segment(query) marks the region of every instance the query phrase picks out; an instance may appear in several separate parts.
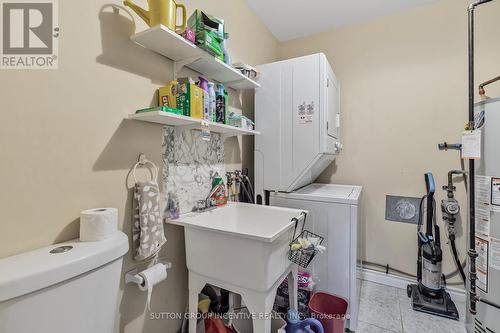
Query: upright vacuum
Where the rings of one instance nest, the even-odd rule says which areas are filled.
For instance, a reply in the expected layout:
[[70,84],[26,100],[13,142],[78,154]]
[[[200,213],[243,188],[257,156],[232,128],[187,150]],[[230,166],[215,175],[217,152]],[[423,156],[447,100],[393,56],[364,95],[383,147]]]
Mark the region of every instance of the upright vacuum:
[[[407,288],[407,293],[412,302],[412,306],[414,310],[457,320],[460,318],[456,307],[449,295],[445,290],[446,281],[442,271],[442,253],[440,239],[440,230],[435,218],[435,202],[434,198],[435,188],[435,183],[432,173],[426,173],[425,177],[427,193],[421,200],[420,207],[419,221],[417,226],[418,246],[417,269],[417,284],[410,284]],[[425,211],[426,222],[425,232],[422,230],[423,226],[422,219]]]

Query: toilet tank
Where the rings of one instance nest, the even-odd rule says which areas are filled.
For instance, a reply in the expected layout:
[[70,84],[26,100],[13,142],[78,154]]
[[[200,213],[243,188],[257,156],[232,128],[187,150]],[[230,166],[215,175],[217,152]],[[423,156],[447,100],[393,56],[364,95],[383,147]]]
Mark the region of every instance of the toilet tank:
[[113,333],[116,315],[118,292],[119,290],[123,256],[128,250],[128,237],[120,231],[115,236],[106,240],[95,242],[86,242],[72,241],[5,258],[0,260],[0,333],[31,333],[36,332],[49,333]]

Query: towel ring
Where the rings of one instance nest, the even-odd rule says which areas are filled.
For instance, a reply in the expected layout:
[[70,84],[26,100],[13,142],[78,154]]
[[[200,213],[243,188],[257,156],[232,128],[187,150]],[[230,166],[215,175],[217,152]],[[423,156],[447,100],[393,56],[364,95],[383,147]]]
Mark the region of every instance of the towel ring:
[[132,172],[135,183],[137,183],[138,182],[136,176],[136,170],[138,166],[145,166],[149,165],[151,167],[150,169],[152,177],[152,181],[157,182],[158,171],[158,167],[151,161],[147,158],[145,154],[140,154],[138,160],[138,161],[134,166]]

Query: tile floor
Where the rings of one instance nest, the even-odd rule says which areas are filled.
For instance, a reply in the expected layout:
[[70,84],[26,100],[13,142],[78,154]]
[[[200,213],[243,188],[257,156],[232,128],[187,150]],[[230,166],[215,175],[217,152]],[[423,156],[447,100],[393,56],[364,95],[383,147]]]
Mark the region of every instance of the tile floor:
[[464,321],[465,304],[461,303],[456,303],[460,313],[460,321],[456,321],[427,314],[418,312],[412,310],[410,300],[407,296],[405,290],[365,281],[363,281],[360,303],[358,329],[355,333],[415,333],[419,332],[432,333],[466,333]]

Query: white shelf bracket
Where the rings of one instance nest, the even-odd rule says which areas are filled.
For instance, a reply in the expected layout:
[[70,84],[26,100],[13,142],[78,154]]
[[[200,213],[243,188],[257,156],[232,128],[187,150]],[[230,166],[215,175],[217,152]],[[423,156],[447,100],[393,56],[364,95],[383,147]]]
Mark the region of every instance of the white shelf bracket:
[[221,140],[224,141],[229,138],[235,136],[234,134],[221,133],[220,136],[221,136]]
[[174,80],[177,79],[178,72],[185,66],[186,66],[201,59],[202,59],[203,56],[199,55],[201,56],[197,56],[185,59],[184,60],[174,61]]

